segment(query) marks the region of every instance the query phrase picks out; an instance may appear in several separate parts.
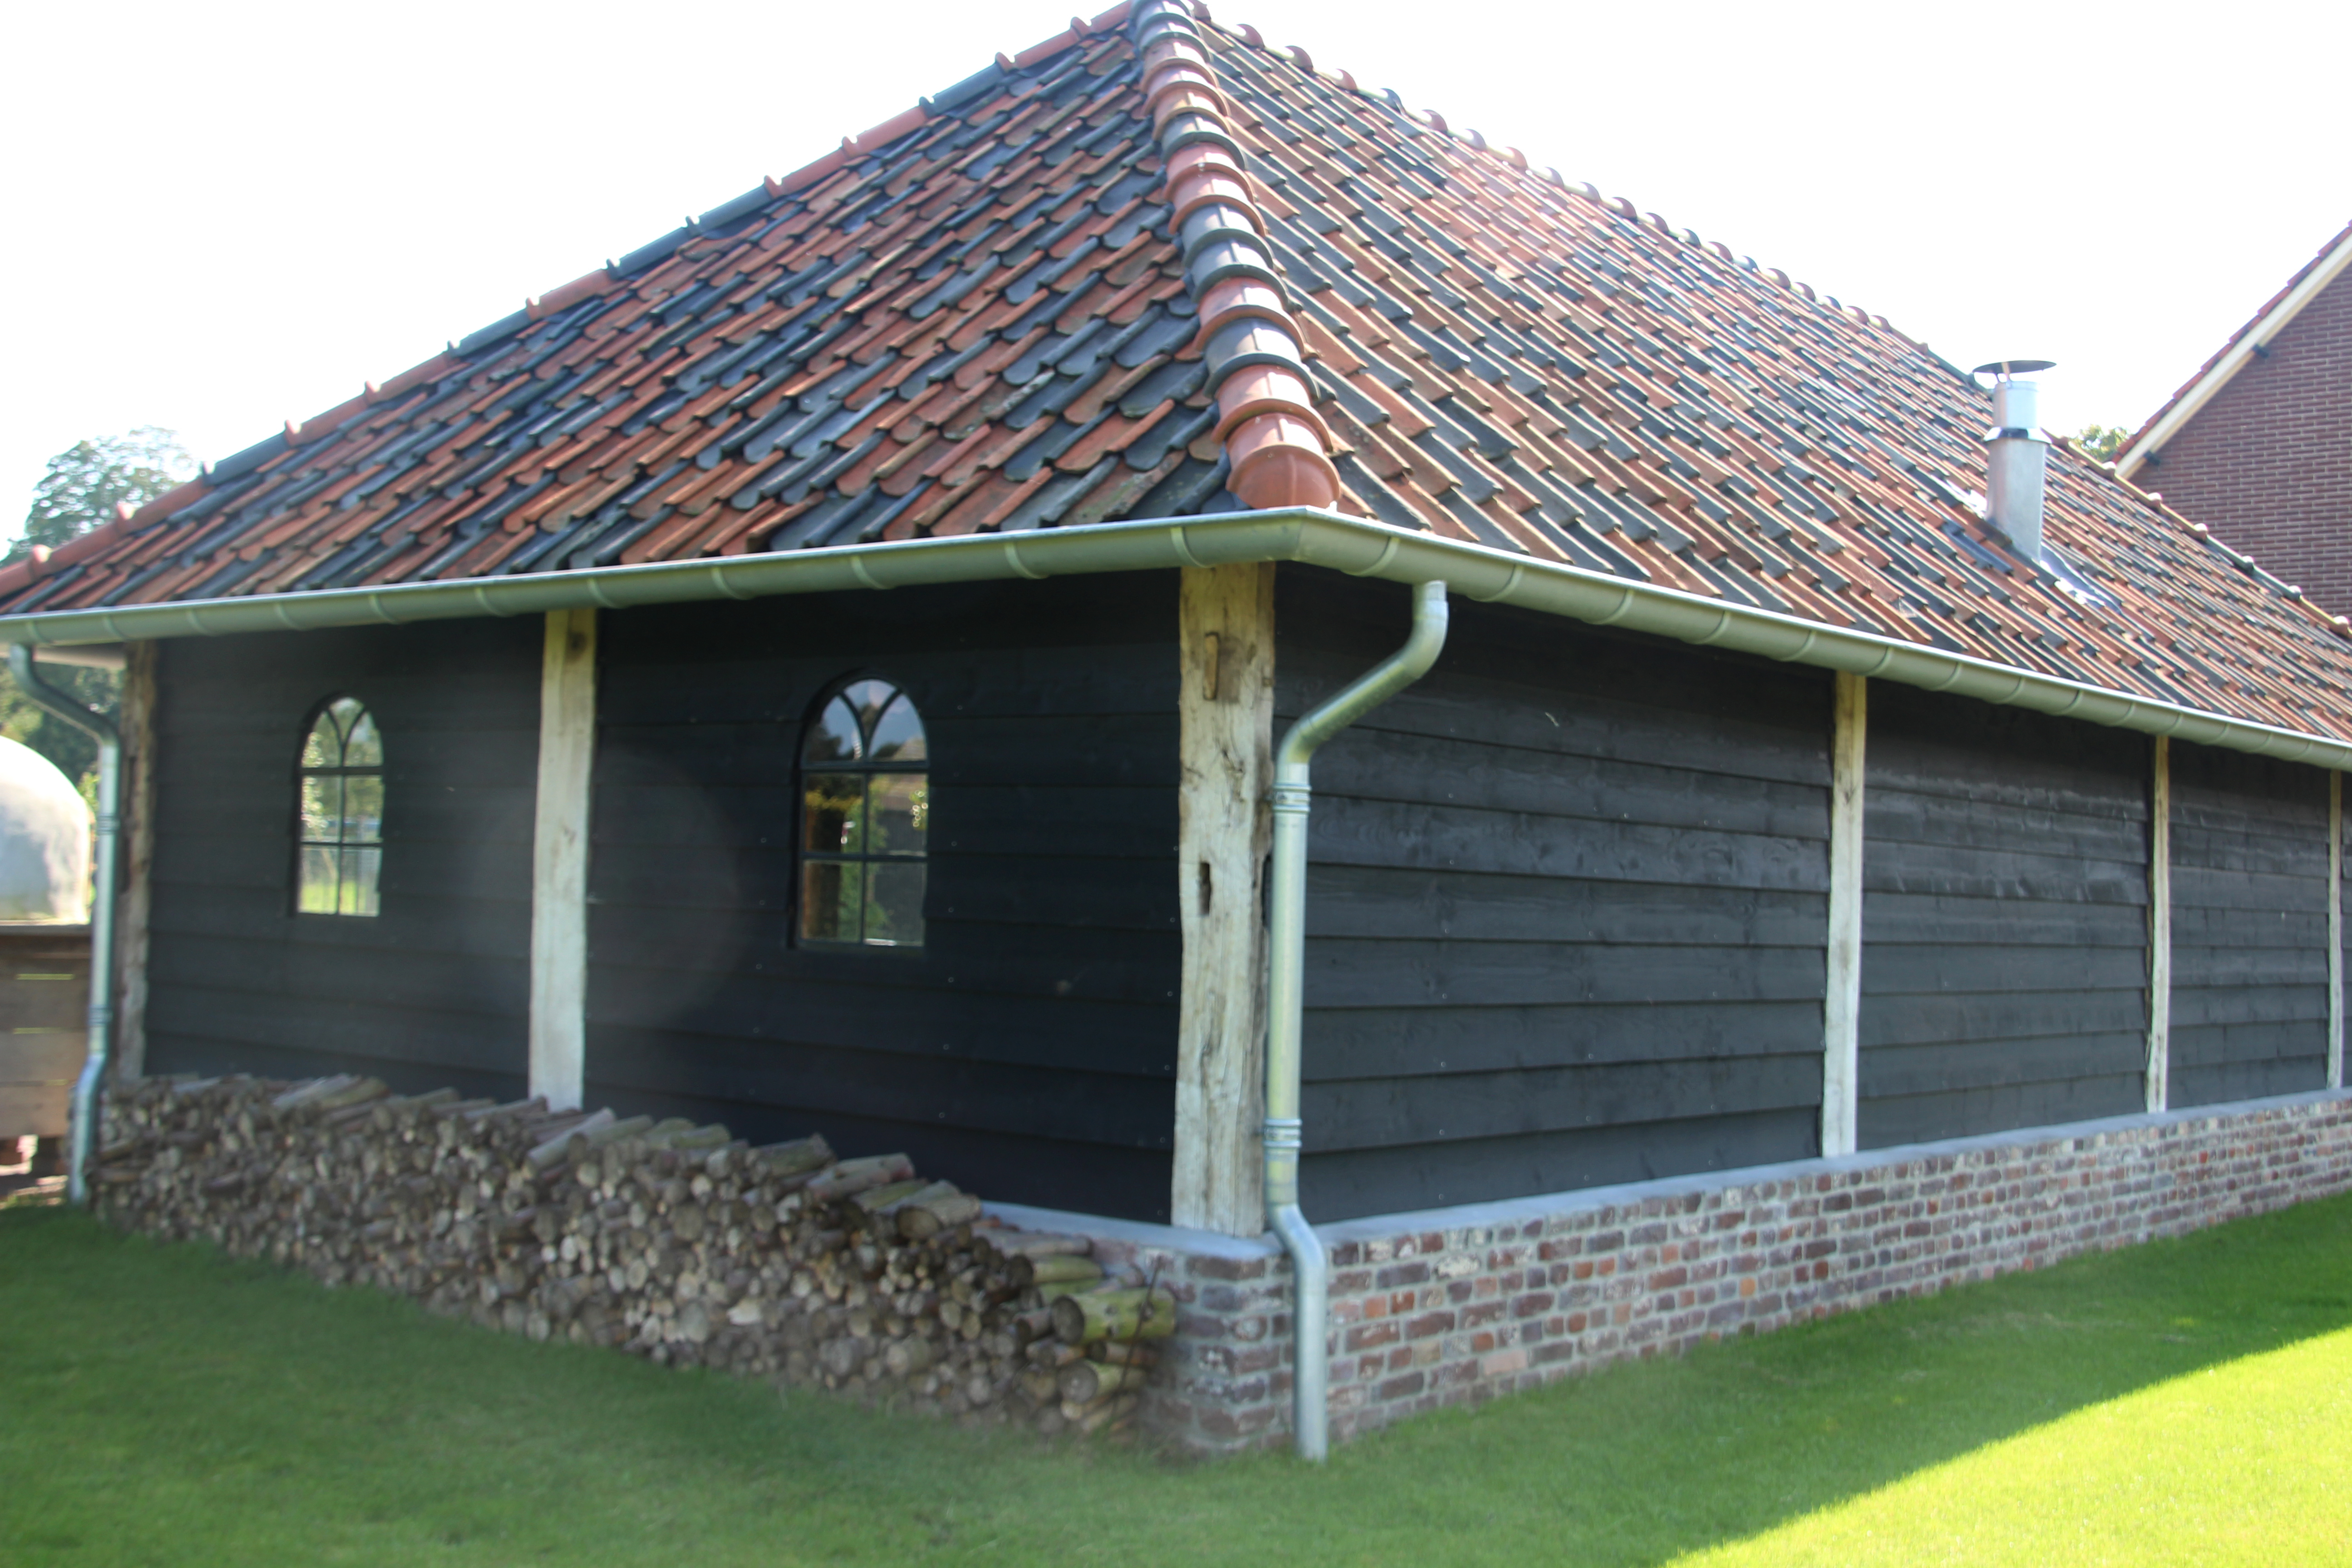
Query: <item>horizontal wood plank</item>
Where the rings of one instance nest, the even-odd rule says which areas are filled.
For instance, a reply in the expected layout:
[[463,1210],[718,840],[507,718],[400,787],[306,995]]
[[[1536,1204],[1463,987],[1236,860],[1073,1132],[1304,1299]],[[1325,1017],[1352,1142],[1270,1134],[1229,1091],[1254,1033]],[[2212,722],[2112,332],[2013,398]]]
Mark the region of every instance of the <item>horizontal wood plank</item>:
[[68,1082],[79,1076],[88,1054],[86,1031],[79,1027],[56,1032],[0,1034],[0,1082],[25,1084]]
[[1790,1110],[1496,1137],[1464,1137],[1401,1148],[1320,1152],[1310,1121],[1302,1174],[1302,1207],[1319,1220],[1332,1220],[1807,1159],[1818,1150],[1818,1111],[1814,1106]]
[[62,1137],[69,1130],[71,1089],[70,1085],[37,1085],[0,1082],[0,1139],[32,1137]]

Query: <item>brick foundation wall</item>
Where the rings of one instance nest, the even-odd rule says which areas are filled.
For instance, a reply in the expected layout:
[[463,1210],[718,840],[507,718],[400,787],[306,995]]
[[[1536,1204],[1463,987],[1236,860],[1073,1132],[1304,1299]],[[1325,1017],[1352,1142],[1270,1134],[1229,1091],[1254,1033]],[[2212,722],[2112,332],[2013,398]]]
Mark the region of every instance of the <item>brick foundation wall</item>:
[[2284,580],[2302,585],[2309,598],[2335,614],[2352,614],[2352,271],[2338,277],[2266,343],[2270,354],[2243,366],[2157,454],[2158,460],[2134,472],[2133,482],[2163,494],[2169,505]]
[[[1876,1151],[1859,1155],[1319,1226],[1332,1256],[1332,1432],[1350,1437],[1414,1413],[1515,1391],[1631,1357],[1676,1352],[1724,1335],[1750,1333],[2252,1215],[2352,1188],[2352,1098],[2339,1091]],[[1174,1288],[1181,1308],[1178,1340],[1145,1405],[1147,1421],[1178,1443],[1211,1452],[1276,1444],[1288,1431],[1288,1264],[1271,1238],[1241,1238],[1006,1206],[1009,1222],[1095,1235],[1097,1256],[1132,1262]]]

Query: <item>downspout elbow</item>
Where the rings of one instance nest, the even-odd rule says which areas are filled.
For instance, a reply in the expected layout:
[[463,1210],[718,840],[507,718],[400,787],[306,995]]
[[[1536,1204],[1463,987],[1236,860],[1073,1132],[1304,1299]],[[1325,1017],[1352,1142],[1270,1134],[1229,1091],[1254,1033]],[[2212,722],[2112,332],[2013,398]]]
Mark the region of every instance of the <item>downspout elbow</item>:
[[1431,581],[1415,586],[1412,634],[1394,654],[1295,722],[1276,750],[1267,989],[1267,1052],[1263,1153],[1266,1216],[1292,1261],[1294,1436],[1299,1456],[1318,1462],[1328,1456],[1328,1256],[1299,1205],[1299,1163],[1303,1147],[1301,1108],[1305,897],[1311,757],[1326,741],[1428,673],[1444,648],[1449,619],[1445,584]]

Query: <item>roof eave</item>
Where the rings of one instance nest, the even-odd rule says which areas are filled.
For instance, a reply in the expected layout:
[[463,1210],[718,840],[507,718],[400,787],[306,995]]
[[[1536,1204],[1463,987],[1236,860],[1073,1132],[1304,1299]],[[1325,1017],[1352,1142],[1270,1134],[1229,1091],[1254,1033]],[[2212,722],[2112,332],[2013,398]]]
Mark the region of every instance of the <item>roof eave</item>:
[[529,615],[586,606],[604,608],[1260,562],[1292,562],[1404,584],[1442,580],[1457,595],[1610,626],[2116,727],[2330,768],[2352,768],[2352,741],[2303,732],[2042,675],[1978,658],[1318,510],[1284,509],[1020,533],[975,535],[493,578],[0,616],[0,644],[68,645]]

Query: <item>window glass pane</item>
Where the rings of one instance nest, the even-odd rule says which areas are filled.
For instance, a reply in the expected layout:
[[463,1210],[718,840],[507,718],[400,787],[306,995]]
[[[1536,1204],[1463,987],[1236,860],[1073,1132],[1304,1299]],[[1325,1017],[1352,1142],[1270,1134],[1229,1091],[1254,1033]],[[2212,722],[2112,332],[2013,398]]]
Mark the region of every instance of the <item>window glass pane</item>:
[[843,698],[855,711],[862,733],[870,734],[877,717],[898,693],[887,681],[866,680],[853,683],[843,691]]
[[339,900],[341,913],[373,916],[379,912],[378,880],[382,851],[374,848],[347,848],[341,851],[342,879]]
[[869,884],[865,922],[865,942],[898,945],[920,945],[924,936],[923,906],[927,867],[919,862],[878,862],[869,865]]
[[[381,767],[383,761],[380,738],[372,715],[353,703],[354,713],[345,716],[348,728],[344,743],[343,765],[351,767]],[[340,709],[345,705],[339,702],[336,706]]]
[[874,725],[871,752],[874,761],[908,763],[926,760],[925,738],[922,726],[912,704],[901,695],[889,704]]
[[870,805],[866,852],[873,854],[922,854],[926,847],[928,818],[928,780],[925,774],[872,774],[869,789]]
[[811,730],[805,745],[804,761],[813,763],[856,762],[863,757],[858,720],[850,704],[838,697],[828,702]]
[[337,852],[334,848],[303,846],[299,852],[298,910],[307,913],[336,913],[338,881]]
[[346,697],[334,700],[318,715],[304,740],[298,776],[298,846],[296,911],[311,914],[373,916],[379,912],[378,880],[381,868],[384,794],[382,741],[372,716],[359,700]]
[[810,863],[803,867],[801,931],[803,940],[854,942],[859,940],[859,911],[866,868],[859,863]]
[[343,811],[341,837],[347,842],[369,844],[381,843],[383,789],[383,780],[380,773],[349,775],[342,780]]
[[803,850],[819,854],[862,853],[865,847],[863,799],[867,776],[860,773],[829,774],[808,774],[804,783],[803,822]]
[[336,767],[341,765],[341,748],[340,736],[331,713],[322,713],[315,721],[305,741],[300,765],[305,768]]
[[345,780],[338,775],[305,776],[300,780],[300,837],[303,840],[333,843],[341,840]]
[[849,683],[820,710],[803,742],[800,938],[814,942],[914,947],[923,942],[924,861],[929,834],[928,750],[922,721],[913,703],[885,679],[862,679]]

